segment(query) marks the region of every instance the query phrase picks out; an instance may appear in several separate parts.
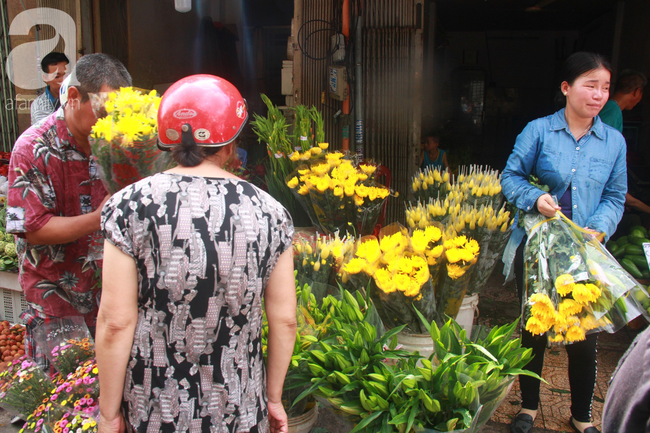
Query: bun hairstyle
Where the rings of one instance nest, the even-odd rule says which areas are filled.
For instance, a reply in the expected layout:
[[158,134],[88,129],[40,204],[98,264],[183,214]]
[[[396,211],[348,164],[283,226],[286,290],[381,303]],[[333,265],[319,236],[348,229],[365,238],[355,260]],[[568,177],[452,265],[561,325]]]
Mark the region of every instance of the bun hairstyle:
[[194,167],[200,164],[207,156],[211,156],[219,152],[225,146],[219,147],[209,147],[199,146],[193,138],[192,125],[186,124],[182,126],[181,139],[181,143],[171,146],[172,156],[175,161],[180,165],[186,167]]
[[569,56],[565,61],[560,78],[560,83],[566,82],[571,86],[577,78],[590,71],[603,68],[612,73],[612,67],[608,60],[599,53],[584,52],[577,52]]

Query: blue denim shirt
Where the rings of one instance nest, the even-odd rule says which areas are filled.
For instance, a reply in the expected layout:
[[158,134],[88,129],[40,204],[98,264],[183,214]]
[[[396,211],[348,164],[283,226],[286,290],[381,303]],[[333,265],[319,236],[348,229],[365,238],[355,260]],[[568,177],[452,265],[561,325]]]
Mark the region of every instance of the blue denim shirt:
[[[525,211],[532,211],[537,200],[544,192],[528,183],[529,174],[537,176],[541,184],[549,186],[550,194],[559,199],[571,185],[572,219],[576,224],[605,233],[605,241],[613,234],[622,216],[627,189],[626,144],[621,133],[601,121],[599,117],[594,117],[594,123],[588,133],[576,141],[569,129],[563,109],[550,116],[537,119],[529,123],[518,137],[502,175],[501,186],[506,199]],[[515,250],[522,238],[524,233],[513,233],[511,240]],[[504,262],[508,266],[509,255],[504,252]],[[507,250],[512,250],[513,246],[509,244]]]

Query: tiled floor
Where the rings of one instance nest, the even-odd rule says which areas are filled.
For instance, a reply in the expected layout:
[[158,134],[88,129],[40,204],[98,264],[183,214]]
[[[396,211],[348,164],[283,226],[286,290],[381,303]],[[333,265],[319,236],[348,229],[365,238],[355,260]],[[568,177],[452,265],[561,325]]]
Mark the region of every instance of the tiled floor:
[[[540,408],[535,423],[536,428],[552,431],[573,431],[568,422],[570,415],[570,395],[568,377],[568,362],[566,352],[563,347],[553,347],[546,350],[542,377],[549,383],[541,385],[540,396]],[[614,334],[600,333],[598,344],[598,359],[597,382],[595,390],[592,414],[595,426],[600,429],[603,405],[608,386],[608,382],[619,360],[638,332],[626,327]],[[519,314],[519,305],[513,283],[503,285],[504,280],[498,268],[479,297],[479,312],[478,323],[490,326],[512,322]],[[505,428],[520,409],[520,392],[517,380],[510,393],[492,417],[493,424],[490,431],[510,431]]]

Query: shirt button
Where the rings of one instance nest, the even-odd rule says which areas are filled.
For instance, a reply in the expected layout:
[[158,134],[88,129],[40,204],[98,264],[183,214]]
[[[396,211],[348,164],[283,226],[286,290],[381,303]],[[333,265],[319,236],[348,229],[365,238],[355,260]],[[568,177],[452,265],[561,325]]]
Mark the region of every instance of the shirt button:
[[575,208],[577,208],[577,205],[572,206]]
[[526,210],[530,210],[530,206],[526,208],[528,209]]
[[575,172],[576,171],[575,167],[573,170],[572,168],[572,172]]
[[578,188],[574,186],[572,189],[575,190]]
[[576,146],[576,150],[580,150],[580,149],[579,145],[577,148]]

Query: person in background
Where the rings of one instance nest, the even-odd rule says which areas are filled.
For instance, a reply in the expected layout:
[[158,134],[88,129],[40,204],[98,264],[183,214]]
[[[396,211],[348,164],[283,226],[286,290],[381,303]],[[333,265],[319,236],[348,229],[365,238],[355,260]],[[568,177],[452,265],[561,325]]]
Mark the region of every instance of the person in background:
[[603,410],[602,424],[604,433],[633,433],[650,432],[650,328],[647,328],[644,332],[640,333],[620,361],[611,379]]
[[433,169],[437,168],[442,171],[450,168],[447,159],[447,153],[445,150],[439,149],[440,137],[438,133],[433,133],[426,136],[423,146],[423,150],[420,163],[420,168],[423,169],[429,167]]
[[66,76],[66,70],[69,60],[65,54],[58,52],[50,52],[41,60],[41,66],[43,73],[43,79],[46,83],[46,87],[42,94],[35,98],[31,105],[31,123],[34,124],[45,118],[57,110],[61,106],[59,96],[61,85]]
[[91,54],[80,58],[73,73],[63,82],[62,106],[52,115],[27,129],[15,142],[10,161],[6,232],[17,235],[16,246],[19,263],[19,281],[29,307],[20,315],[26,325],[25,352],[44,367],[48,366],[47,359],[32,337],[34,329],[49,318],[84,317],[92,332],[96,323],[98,283],[95,273],[101,266],[103,238],[100,229],[101,208],[109,196],[97,174],[96,166],[90,157],[91,153],[88,137],[97,119],[91,105],[89,94],[110,91],[131,85],[131,77],[122,63],[106,54]]
[[[204,432],[288,432],[288,423],[280,396],[296,338],[296,299],[293,269],[293,223],[287,210],[266,192],[222,169],[236,153],[236,140],[248,118],[247,107],[238,90],[230,82],[212,75],[193,75],[174,84],[163,94],[158,113],[160,147],[171,149],[177,167],[142,180],[119,191],[105,205],[101,221],[105,236],[102,292],[97,328],[96,349],[100,386],[100,433],[123,431],[127,422],[137,432],[181,431]],[[267,362],[265,367],[261,336],[264,311],[268,321]],[[175,118],[180,109],[197,114],[191,118]]]
[[[642,100],[644,88],[647,84],[647,78],[640,72],[628,69],[621,72],[615,87],[616,91],[600,112],[599,116],[604,123],[613,127],[622,133],[623,131],[623,121],[622,110],[631,110]],[[625,207],[646,213],[650,213],[650,206],[638,199],[634,197],[628,192],[626,195]],[[631,224],[635,224],[640,223],[640,218],[637,216]]]
[[[595,53],[579,52],[569,56],[565,63],[560,88],[566,99],[566,106],[553,115],[530,122],[518,137],[503,173],[501,182],[505,198],[525,212],[536,211],[547,217],[553,217],[559,209],[577,224],[591,230],[595,236],[607,238],[613,234],[622,215],[627,187],[626,144],[621,133],[601,121],[598,114],[608,99],[612,67],[603,57]],[[596,356],[597,334],[589,334],[585,340],[565,346],[569,361],[569,379],[571,391],[571,416],[569,423],[577,433],[598,433],[590,418],[596,378]],[[519,376],[523,406],[511,425],[512,433],[527,433],[531,431],[537,414],[539,402],[540,381],[527,376]],[[509,244],[504,252],[504,265],[510,266],[510,258],[514,258],[516,282],[522,304],[525,298],[523,252],[526,241],[521,227],[513,231]],[[547,340],[546,334],[536,336],[523,328],[522,333],[522,346],[533,349],[534,358],[525,368],[541,376]],[[550,187],[550,193],[546,193],[528,182],[531,172],[539,178],[539,183]],[[511,254],[512,248],[516,248],[516,254]],[[558,204],[552,196],[560,198]]]
[[623,131],[623,121],[622,110],[631,110],[642,100],[644,88],[647,84],[647,78],[640,72],[628,69],[621,72],[616,83],[615,91],[609,100],[605,105],[599,114],[599,116],[604,123],[613,127],[622,133]]

